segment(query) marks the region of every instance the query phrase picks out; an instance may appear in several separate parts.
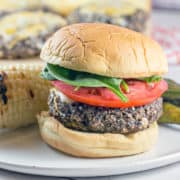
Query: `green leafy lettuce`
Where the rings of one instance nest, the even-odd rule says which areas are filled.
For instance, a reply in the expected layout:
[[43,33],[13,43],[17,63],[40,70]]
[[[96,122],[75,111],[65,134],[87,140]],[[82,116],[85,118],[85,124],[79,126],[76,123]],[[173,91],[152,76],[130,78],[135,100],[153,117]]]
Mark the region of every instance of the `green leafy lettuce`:
[[[41,77],[48,80],[59,80],[64,82],[68,84],[76,87],[75,90],[77,90],[81,87],[105,87],[109,89],[119,97],[122,101],[127,102],[128,100],[124,93],[121,91],[120,84],[127,93],[129,91],[128,86],[125,80],[124,79],[109,77],[98,75],[93,74],[85,72],[81,72],[68,69],[61,67],[57,65],[49,64],[47,64],[47,65],[44,69],[41,74]],[[161,78],[158,76],[151,76],[153,77],[138,79],[145,81],[149,83],[150,82],[156,81]]]

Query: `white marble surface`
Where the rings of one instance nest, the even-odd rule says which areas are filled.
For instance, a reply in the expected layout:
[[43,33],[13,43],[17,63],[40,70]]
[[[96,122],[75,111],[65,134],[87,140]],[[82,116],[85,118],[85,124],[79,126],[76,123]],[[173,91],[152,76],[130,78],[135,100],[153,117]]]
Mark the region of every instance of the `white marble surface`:
[[[169,180],[169,178],[174,179],[180,179],[180,163],[176,163],[176,164],[157,169],[136,173],[120,176],[103,177],[99,178],[58,178],[34,176],[19,174],[6,171],[2,170],[0,170],[0,180],[14,180],[19,179],[17,180],[22,180],[27,179],[25,180],[35,179],[39,180],[44,179],[42,180],[59,179],[63,179],[61,180],[68,179],[81,179],[86,180],[84,179],[91,180],[89,179],[95,180],[93,179],[104,180],[121,180],[119,179],[128,180],[132,180],[130,179],[137,180],[145,180],[143,179],[150,180],[157,180],[161,179],[165,180]],[[155,11],[153,15],[153,22],[156,23],[164,23],[167,25],[177,25],[179,22],[179,27],[180,25],[179,21],[180,17],[180,12],[178,15],[178,12],[170,12],[162,11],[164,12],[159,12]],[[175,71],[179,72],[180,70],[180,68],[179,67],[175,67],[176,70],[174,71],[169,72],[175,75],[177,80],[179,80],[179,77],[176,76],[176,73]]]

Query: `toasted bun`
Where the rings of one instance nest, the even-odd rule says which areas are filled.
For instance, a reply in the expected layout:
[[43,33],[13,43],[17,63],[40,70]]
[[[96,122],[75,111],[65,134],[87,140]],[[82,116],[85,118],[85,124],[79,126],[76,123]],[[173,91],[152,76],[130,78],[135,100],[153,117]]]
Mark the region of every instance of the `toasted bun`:
[[74,156],[83,157],[89,157],[94,158],[107,157],[124,156],[136,154],[144,152],[150,149],[155,143],[157,139],[158,133],[158,127],[156,123],[152,124],[151,127],[143,131],[127,135],[117,134],[112,134],[108,133],[106,134],[88,133],[76,131],[66,128],[58,121],[54,117],[49,116],[48,112],[42,112],[38,117],[39,126],[41,135],[44,141],[51,146],[61,151]]
[[65,27],[55,33],[45,44],[42,50],[41,54],[41,58],[45,61],[52,64],[56,64],[66,68],[81,71],[107,76],[123,78],[127,78],[146,77],[154,75],[161,75],[167,72],[168,68],[166,58],[160,46],[156,42],[145,36],[133,31],[113,25],[104,24],[96,23],[83,23],[81,24],[76,24]]

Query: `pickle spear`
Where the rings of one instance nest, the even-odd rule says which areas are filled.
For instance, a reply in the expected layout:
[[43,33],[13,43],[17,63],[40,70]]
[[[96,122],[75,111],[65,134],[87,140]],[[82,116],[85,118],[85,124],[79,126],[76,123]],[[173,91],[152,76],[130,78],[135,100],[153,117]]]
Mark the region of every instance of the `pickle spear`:
[[169,79],[165,79],[168,84],[168,91],[167,91],[163,94],[164,102],[168,102],[177,106],[180,107],[180,84],[179,84],[174,81]]
[[179,84],[174,81],[169,79],[165,79],[168,84],[168,91],[167,91],[163,94],[163,98],[164,102],[163,105],[163,109],[164,113],[163,114],[159,120],[158,122],[161,123],[169,123],[180,124],[180,84]]
[[164,103],[163,106],[163,111],[164,111],[162,116],[161,117],[158,121],[160,123],[169,123],[180,124],[180,107],[178,107],[172,104],[168,103]]

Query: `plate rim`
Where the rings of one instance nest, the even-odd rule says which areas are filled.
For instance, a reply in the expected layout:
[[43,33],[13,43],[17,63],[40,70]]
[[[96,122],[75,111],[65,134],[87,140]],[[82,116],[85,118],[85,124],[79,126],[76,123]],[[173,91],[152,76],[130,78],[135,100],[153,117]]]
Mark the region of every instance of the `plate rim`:
[[[110,165],[112,166],[102,167],[96,167],[94,168],[90,167],[79,168],[81,167],[75,168],[66,168],[60,167],[62,168],[56,167],[46,167],[30,165],[22,165],[15,163],[9,163],[2,161],[0,161],[0,168],[11,171],[25,174],[38,175],[56,177],[94,177],[116,175],[139,172],[141,171],[153,169],[161,167],[172,164],[178,162],[180,162],[180,152],[176,152],[176,153],[169,154],[164,156],[161,156],[151,160],[151,159],[142,162],[140,161],[135,162],[133,165],[128,165],[122,166],[122,164],[117,167]],[[83,168],[83,170],[88,169],[93,171],[86,172],[82,171]],[[66,171],[72,172],[67,174],[68,173]],[[134,165],[137,168],[133,168]],[[103,170],[103,175],[102,173]]]

